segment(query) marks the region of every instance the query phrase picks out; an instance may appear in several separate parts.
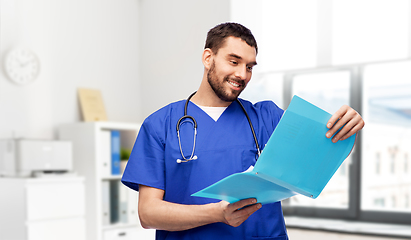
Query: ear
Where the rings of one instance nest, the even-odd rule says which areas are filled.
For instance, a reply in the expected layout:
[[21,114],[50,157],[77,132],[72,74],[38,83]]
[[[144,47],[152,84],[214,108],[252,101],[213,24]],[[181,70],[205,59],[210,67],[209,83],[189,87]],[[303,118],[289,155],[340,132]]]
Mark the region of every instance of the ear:
[[213,57],[213,53],[211,49],[209,48],[205,48],[207,49],[204,49],[202,56],[202,61],[204,66],[207,70],[210,69],[212,62]]

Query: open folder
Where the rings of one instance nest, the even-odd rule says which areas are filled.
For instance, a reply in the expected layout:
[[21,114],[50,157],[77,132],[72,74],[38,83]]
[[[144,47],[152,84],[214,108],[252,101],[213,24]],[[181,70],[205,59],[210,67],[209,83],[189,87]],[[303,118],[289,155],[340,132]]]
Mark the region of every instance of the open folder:
[[288,108],[285,112],[266,145],[254,167],[244,172],[233,174],[191,195],[191,196],[202,197],[224,200],[231,203],[248,198],[256,198],[258,202],[263,204],[275,202],[291,197],[297,194],[301,194],[316,199],[342,163],[350,154],[354,146],[356,134],[345,140],[334,143],[325,136],[328,129],[326,125],[332,115],[297,96],[294,96]]

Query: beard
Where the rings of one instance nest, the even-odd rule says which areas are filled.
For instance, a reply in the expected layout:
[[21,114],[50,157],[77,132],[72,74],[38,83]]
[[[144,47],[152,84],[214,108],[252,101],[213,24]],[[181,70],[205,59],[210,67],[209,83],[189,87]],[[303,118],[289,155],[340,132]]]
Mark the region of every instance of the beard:
[[229,82],[230,78],[229,76],[225,76],[222,81],[219,81],[215,68],[215,63],[214,60],[207,74],[207,79],[209,84],[217,96],[222,100],[226,102],[232,102],[236,100],[245,87],[245,82],[244,80],[232,79],[231,81],[241,84],[242,88],[239,90],[235,90],[231,89],[226,86],[225,85],[226,82]]

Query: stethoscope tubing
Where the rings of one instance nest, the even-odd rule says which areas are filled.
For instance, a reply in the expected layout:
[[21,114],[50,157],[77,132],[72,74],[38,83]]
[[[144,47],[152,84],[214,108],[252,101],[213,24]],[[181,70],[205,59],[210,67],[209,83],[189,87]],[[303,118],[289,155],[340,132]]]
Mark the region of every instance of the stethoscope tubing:
[[239,104],[244,112],[249,123],[251,131],[252,131],[253,137],[256,145],[258,157],[259,157],[261,153],[255,131],[254,129],[251,121],[248,114],[245,109],[243,105],[239,100],[238,97],[236,100]]
[[[194,117],[187,115],[187,110],[188,104],[190,100],[196,93],[197,92],[193,92],[187,99],[185,103],[184,111],[184,115],[178,120],[176,127],[180,151],[181,154],[183,159],[177,159],[177,163],[188,162],[192,160],[196,160],[198,156],[194,155],[196,139],[197,131],[197,123]],[[194,140],[192,152],[189,158],[186,158],[182,150],[180,134],[180,125],[184,122],[189,122],[193,124],[194,132]],[[260,156],[261,152],[256,135],[256,134],[251,121],[248,114],[243,105],[237,97],[236,102],[240,105],[242,109],[245,114],[251,129],[256,146],[257,150],[258,157]],[[190,119],[192,121],[190,121],[186,119]]]

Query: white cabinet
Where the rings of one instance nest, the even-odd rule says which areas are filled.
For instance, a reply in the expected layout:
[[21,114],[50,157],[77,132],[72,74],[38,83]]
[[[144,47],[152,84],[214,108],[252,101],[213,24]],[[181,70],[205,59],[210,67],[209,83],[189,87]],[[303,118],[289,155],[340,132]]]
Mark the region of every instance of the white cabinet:
[[74,239],[85,240],[85,199],[84,178],[80,177],[66,176],[60,176],[58,177],[28,178],[0,178],[0,190],[2,193],[0,199],[0,239],[5,240],[68,240]]
[[80,175],[85,177],[86,197],[86,210],[87,240],[148,239],[146,240],[154,239],[155,234],[155,230],[146,230],[141,227],[138,217],[138,192],[128,188],[121,183],[121,174],[112,174],[112,167],[110,147],[110,131],[120,131],[120,141],[121,147],[125,148],[132,149],[137,135],[140,128],[140,124],[104,122],[82,122],[64,125],[58,127],[58,135],[60,140],[70,140],[73,145],[73,169]]
[[116,228],[118,229],[105,230],[103,236],[103,240],[128,240],[145,239],[140,236],[143,234],[138,234],[141,232],[136,228]]

